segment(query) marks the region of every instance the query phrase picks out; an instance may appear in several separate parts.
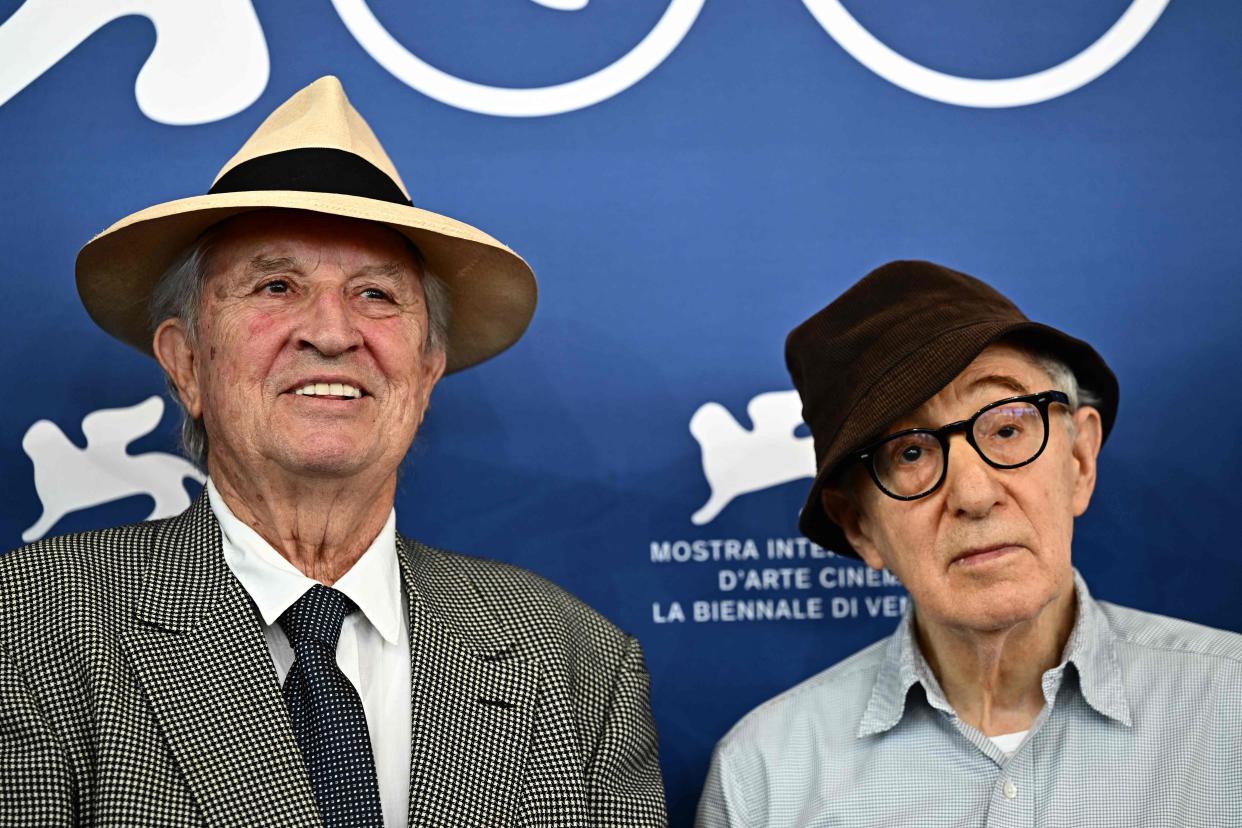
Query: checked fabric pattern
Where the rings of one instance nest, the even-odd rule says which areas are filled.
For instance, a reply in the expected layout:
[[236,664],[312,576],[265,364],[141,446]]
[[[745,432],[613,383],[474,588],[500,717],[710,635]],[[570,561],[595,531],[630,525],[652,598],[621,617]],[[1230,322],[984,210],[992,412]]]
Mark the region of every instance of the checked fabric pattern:
[[[257,825],[302,828],[322,820],[255,608],[223,559],[219,529],[206,498],[202,497],[177,518],[52,538],[0,556],[0,826],[146,826]],[[397,535],[398,561],[408,605],[412,679],[410,825],[440,828],[661,828],[667,821],[646,667],[639,643],[561,588],[517,567],[439,550]]]
[[344,619],[358,607],[340,591],[316,584],[282,614],[279,621],[296,655],[281,692],[290,711],[297,741],[307,766],[316,800],[327,828],[383,828],[383,818],[376,771],[362,702],[355,688],[336,664],[336,649]]
[[719,742],[696,817],[698,828],[800,825],[809,828],[843,825],[979,828],[1236,828],[1242,824],[1242,635],[1094,600],[1076,572],[1077,619],[1059,665],[1043,673],[1044,708],[1021,745],[1009,755],[955,713],[918,645],[913,615],[907,614],[895,633],[754,709]]

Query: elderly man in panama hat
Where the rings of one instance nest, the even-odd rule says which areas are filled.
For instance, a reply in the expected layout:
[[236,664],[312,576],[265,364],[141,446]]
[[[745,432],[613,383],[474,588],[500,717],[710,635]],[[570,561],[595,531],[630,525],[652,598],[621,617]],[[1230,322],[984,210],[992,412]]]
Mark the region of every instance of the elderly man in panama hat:
[[1086,343],[1028,319],[1000,293],[972,277],[925,262],[893,262],[874,271],[789,334],[785,355],[814,438],[819,471],[801,515],[802,532],[820,545],[894,573],[908,589],[911,608],[894,634],[767,702],[743,718],[717,745],[697,818],[699,826],[1242,826],[1242,636],[1096,601],[1070,563],[1073,520],[1087,509],[1096,481],[1098,451],[1113,425],[1118,403],[1118,383],[1102,358]]
[[151,207],[123,220],[90,242],[78,256],[77,286],[89,313],[107,332],[157,358],[184,410],[185,449],[210,473],[204,494],[177,518],[47,540],[0,557],[0,824],[445,826],[664,825],[665,807],[643,657],[638,643],[570,595],[525,570],[427,547],[396,533],[393,503],[398,472],[441,376],[487,359],[516,342],[531,318],[536,298],[534,276],[522,258],[478,229],[414,207],[390,160],[335,78],[323,78],[278,108],[225,167],[208,194]]

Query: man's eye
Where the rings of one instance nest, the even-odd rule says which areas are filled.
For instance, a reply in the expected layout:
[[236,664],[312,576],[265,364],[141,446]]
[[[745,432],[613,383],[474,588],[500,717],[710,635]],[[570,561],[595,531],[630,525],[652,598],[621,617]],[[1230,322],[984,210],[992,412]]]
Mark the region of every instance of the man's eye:
[[910,465],[918,463],[924,459],[925,449],[921,445],[909,444],[894,446],[895,450],[893,456],[897,465]]
[[259,291],[270,294],[284,294],[289,292],[290,287],[287,281],[278,279],[266,282],[261,285]]
[[376,288],[367,288],[362,291],[362,295],[366,298],[382,300],[387,301],[391,301],[391,296],[383,290]]

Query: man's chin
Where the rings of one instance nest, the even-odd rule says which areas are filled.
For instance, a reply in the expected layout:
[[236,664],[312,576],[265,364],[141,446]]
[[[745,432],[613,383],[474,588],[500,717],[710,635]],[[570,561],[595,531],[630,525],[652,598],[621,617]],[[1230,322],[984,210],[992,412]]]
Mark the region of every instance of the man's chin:
[[981,632],[1000,631],[1035,620],[1052,600],[1052,596],[1044,594],[1043,590],[1034,590],[1030,587],[1009,588],[1016,585],[1001,585],[979,590],[977,594],[964,599],[960,605],[963,625]]
[[291,476],[313,478],[330,478],[347,479],[355,477],[367,471],[375,471],[374,463],[365,455],[352,446],[325,446],[321,445],[288,452],[278,462],[282,469]]
[[1011,607],[992,612],[986,611],[973,614],[963,626],[967,627],[981,633],[1004,631],[1034,621],[1039,615],[1038,611],[1031,612],[1017,611]]

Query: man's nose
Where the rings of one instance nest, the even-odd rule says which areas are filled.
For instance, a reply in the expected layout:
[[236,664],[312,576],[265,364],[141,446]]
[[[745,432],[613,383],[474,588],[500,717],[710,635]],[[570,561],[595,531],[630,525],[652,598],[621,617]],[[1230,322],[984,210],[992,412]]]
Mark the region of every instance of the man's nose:
[[948,458],[947,476],[944,484],[946,492],[946,505],[953,513],[972,518],[985,517],[1005,496],[1005,491],[998,476],[1001,472],[987,464],[977,451],[969,444],[964,435],[958,434],[950,438],[953,442]]
[[359,347],[362,342],[362,336],[351,311],[348,297],[338,290],[325,289],[313,295],[298,329],[298,346],[302,348],[312,348],[325,356],[336,356]]

